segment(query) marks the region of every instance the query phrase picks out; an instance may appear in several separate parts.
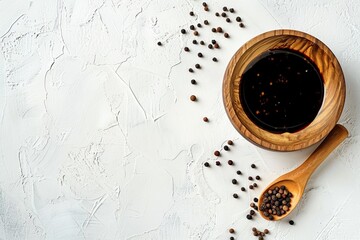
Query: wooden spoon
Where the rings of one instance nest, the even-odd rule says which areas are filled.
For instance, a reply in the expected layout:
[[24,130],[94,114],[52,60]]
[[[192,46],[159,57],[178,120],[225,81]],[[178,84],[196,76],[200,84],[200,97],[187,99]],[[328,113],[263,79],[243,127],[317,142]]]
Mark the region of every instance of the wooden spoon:
[[281,176],[272,182],[261,194],[259,200],[259,211],[261,216],[269,221],[268,217],[265,217],[262,211],[260,211],[260,207],[264,199],[263,195],[270,189],[283,185],[291,192],[293,196],[291,199],[291,206],[287,212],[281,216],[273,215],[274,220],[278,220],[282,219],[288,215],[296,207],[300,200],[302,196],[307,183],[309,179],[312,174],[316,169],[335,148],[348,136],[348,132],[344,126],[337,124],[331,131],[321,144],[317,148],[308,158],[304,163],[292,171],[285,174]]

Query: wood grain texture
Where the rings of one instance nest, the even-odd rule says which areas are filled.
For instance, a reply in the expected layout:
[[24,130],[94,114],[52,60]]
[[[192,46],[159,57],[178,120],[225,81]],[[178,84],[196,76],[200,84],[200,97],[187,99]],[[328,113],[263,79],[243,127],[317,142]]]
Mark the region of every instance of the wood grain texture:
[[[346,93],[344,76],[340,65],[335,56],[327,46],[319,40],[312,36],[302,32],[294,30],[274,30],[257,36],[246,43],[237,51],[230,61],[225,72],[223,83],[223,100],[226,111],[230,120],[237,131],[250,141],[257,145],[267,149],[282,151],[292,151],[302,149],[310,146],[318,142],[326,136],[333,128],[337,122],[342,112]],[[299,52],[308,57],[317,65],[324,82],[324,98],[323,103],[316,118],[305,128],[294,133],[285,133],[279,134],[271,133],[256,126],[248,117],[245,113],[240,102],[239,88],[242,74],[251,61],[265,51],[272,49],[290,49]]]
[[[268,189],[272,189],[276,187],[283,185],[293,194],[291,201],[291,206],[290,210],[281,216],[274,216],[274,220],[279,220],[284,218],[294,209],[301,199],[308,181],[312,174],[317,168],[336,147],[348,136],[348,132],[344,126],[337,124],[331,131],[321,144],[317,148],[307,159],[304,163],[295,169],[281,176],[272,182],[261,194],[259,198],[259,207],[264,199],[263,195]],[[260,215],[264,218],[268,220],[268,218],[264,216],[262,211],[259,211]]]

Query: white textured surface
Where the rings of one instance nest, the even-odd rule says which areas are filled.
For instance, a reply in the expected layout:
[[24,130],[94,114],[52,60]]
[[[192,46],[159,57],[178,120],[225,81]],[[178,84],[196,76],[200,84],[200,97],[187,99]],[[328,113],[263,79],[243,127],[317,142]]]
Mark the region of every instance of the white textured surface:
[[[251,235],[251,227],[268,228],[273,232],[265,239],[287,240],[294,239],[359,239],[357,229],[360,196],[359,119],[360,33],[360,3],[355,1],[305,1],[295,0],[227,1],[226,5],[235,8],[247,27],[241,30],[235,23],[229,24],[213,15],[224,5],[223,1],[209,2],[211,12],[203,12],[200,1],[160,0],[156,1],[126,0],[40,0],[36,1],[2,0],[0,4],[0,158],[0,240],[51,239],[229,239],[229,226],[236,228],[236,239],[255,239]],[[351,137],[333,153],[313,176],[301,204],[290,217],[295,220],[296,226],[289,226],[287,222],[268,222],[257,217],[251,222],[245,219],[251,199],[276,176],[299,165],[313,149],[294,153],[278,153],[261,150],[247,142],[232,128],[223,109],[221,94],[222,75],[231,56],[243,43],[259,33],[279,27],[300,29],[314,35],[327,44],[338,57],[346,76],[347,98],[341,121],[351,132]],[[208,18],[212,27],[220,25],[232,35],[229,40],[209,32],[209,27],[200,29],[200,38],[206,41],[213,38],[218,40],[222,48],[213,50],[191,44],[193,36],[180,34],[178,30]],[[212,152],[222,146],[228,138],[236,142],[231,151],[222,154],[222,161],[232,158],[235,162],[234,168],[224,164],[221,168],[203,169],[203,161],[213,162]],[[245,174],[238,178],[241,186],[248,185],[246,176],[260,174],[262,178],[256,191],[241,193],[238,200],[232,199],[232,193],[239,192],[239,187],[230,183],[238,168]],[[192,74],[186,70],[198,62],[204,67]],[[199,97],[199,102],[193,103],[188,100],[192,93]],[[199,81],[197,86],[190,85],[189,80],[194,77]],[[202,51],[205,56],[202,60],[196,57],[196,51]],[[181,51],[186,44],[192,50],[190,54]],[[190,9],[199,14],[195,18],[188,15]],[[202,122],[203,115],[210,118],[208,125]],[[248,167],[253,162],[258,165],[257,171]],[[219,57],[218,64],[211,61],[213,56]],[[165,46],[157,47],[156,41],[162,41]]]

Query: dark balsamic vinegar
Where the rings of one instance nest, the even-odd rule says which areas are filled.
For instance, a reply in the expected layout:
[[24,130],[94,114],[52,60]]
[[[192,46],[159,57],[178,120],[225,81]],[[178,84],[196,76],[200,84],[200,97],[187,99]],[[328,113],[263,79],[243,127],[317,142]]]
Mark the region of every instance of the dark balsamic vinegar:
[[314,120],[323,102],[324,90],[323,80],[316,65],[307,57],[300,53],[286,49],[277,49],[265,52],[253,60],[245,70],[241,78],[240,87],[240,99],[244,110],[248,117],[258,126],[263,129],[274,133],[295,132],[304,128]]

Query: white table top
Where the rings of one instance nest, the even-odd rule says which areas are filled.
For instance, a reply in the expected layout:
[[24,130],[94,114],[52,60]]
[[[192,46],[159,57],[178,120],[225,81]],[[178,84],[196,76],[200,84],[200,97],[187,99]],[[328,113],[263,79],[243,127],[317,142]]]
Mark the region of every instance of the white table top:
[[[93,0],[25,1],[3,0],[0,4],[0,130],[0,240],[47,239],[157,239],[230,239],[229,227],[235,228],[234,239],[254,239],[250,228],[268,229],[272,232],[265,239],[287,240],[360,239],[357,229],[360,192],[359,130],[360,22],[359,18],[360,2],[348,0],[340,1],[313,1],[229,0],[226,6],[235,8],[236,14],[229,14],[234,22],[228,23],[213,14],[217,11],[222,12],[223,1],[208,1],[210,12],[203,11],[200,1],[152,0]],[[340,123],[347,127],[351,135],[340,147],[336,149],[312,176],[300,205],[285,221],[273,222],[266,221],[257,214],[252,221],[246,219],[251,199],[258,196],[262,189],[275,178],[301,164],[314,148],[290,153],[281,153],[262,150],[243,139],[230,124],[223,107],[221,91],[223,73],[233,53],[245,42],[260,33],[276,28],[289,28],[308,32],[326,43],[339,59],[345,75],[347,87],[347,99]],[[222,151],[222,167],[215,167],[213,151],[222,147],[229,138],[235,143],[229,152]],[[200,37],[189,34],[182,35],[179,30],[208,19],[211,25],[199,28]],[[260,175],[259,188],[244,193],[239,190],[240,186],[249,186],[248,175]],[[191,44],[194,38],[208,42],[216,38],[221,48],[211,50],[204,46]],[[210,31],[211,27],[222,26],[230,35],[229,40]],[[237,15],[242,17],[245,27],[241,29],[234,20]],[[195,103],[188,99],[194,93],[199,99]],[[207,160],[213,165],[209,169],[202,166]],[[234,159],[234,167],[224,163],[229,159]],[[240,185],[231,184],[232,178],[238,178]],[[201,64],[202,70],[194,69],[195,62]],[[191,78],[197,79],[198,85],[190,85]],[[182,51],[186,45],[192,50],[188,53]],[[202,121],[204,115],[210,119],[209,124]],[[295,221],[294,227],[287,224],[291,218]],[[198,51],[204,53],[204,58],[196,57]],[[243,172],[242,176],[235,175],[238,168]],[[239,200],[232,197],[234,192],[239,193]],[[250,163],[256,163],[257,169],[250,168]],[[216,63],[212,61],[212,56],[220,60]],[[196,17],[188,15],[192,9]],[[193,66],[195,73],[187,72]]]

